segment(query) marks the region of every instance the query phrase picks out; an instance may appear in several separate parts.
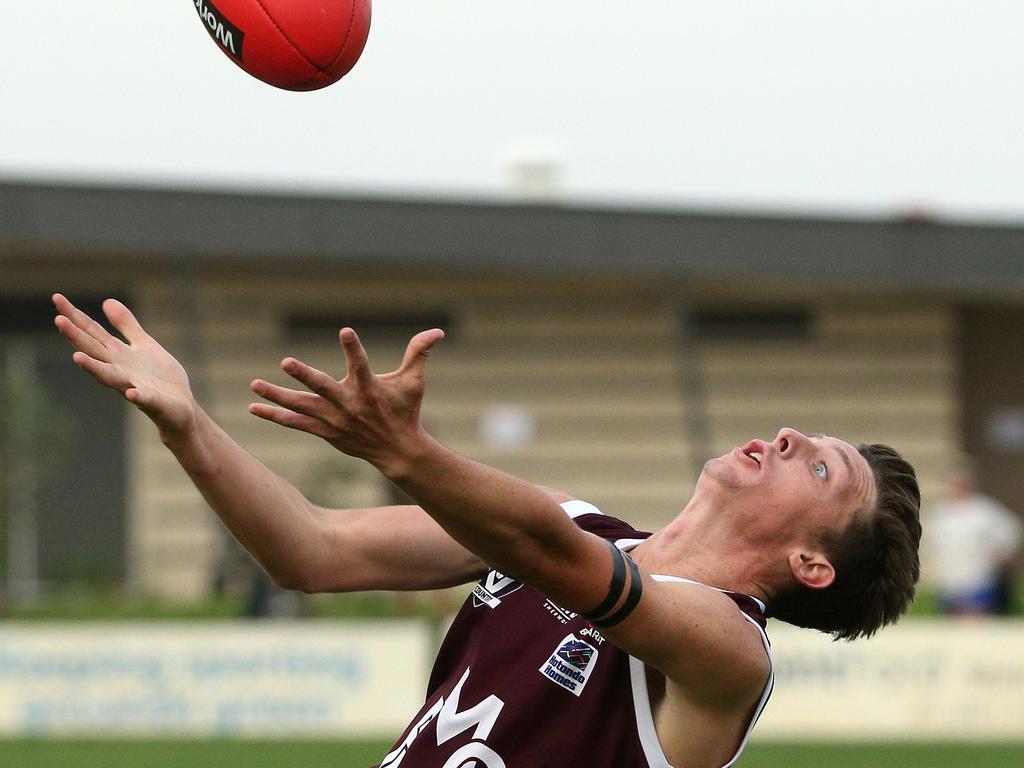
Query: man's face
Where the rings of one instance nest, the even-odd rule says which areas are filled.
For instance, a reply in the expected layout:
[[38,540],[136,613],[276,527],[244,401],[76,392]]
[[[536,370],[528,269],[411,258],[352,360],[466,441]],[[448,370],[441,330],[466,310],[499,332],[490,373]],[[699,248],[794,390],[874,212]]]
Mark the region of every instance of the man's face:
[[873,475],[866,461],[853,446],[839,439],[823,435],[807,436],[793,429],[783,428],[771,443],[755,440],[707,463],[698,483],[698,491],[713,495],[723,511],[736,519],[744,535],[764,544],[819,541],[823,533],[843,531],[857,510],[867,507],[873,502],[875,487]]

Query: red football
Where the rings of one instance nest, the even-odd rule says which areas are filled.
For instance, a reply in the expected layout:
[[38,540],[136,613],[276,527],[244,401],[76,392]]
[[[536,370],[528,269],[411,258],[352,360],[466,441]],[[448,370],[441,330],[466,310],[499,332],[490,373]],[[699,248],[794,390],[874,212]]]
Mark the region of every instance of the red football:
[[363,51],[369,31],[372,0],[215,0],[193,0],[201,21],[218,47],[240,67],[253,76],[276,87],[297,91],[315,90],[334,83],[352,69]]

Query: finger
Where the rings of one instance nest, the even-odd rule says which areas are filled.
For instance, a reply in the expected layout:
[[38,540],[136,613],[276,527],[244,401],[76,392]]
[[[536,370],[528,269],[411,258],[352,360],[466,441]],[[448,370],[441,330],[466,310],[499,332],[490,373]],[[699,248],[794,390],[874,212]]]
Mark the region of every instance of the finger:
[[111,298],[104,301],[102,307],[106,316],[113,326],[132,344],[147,339],[148,335],[128,307],[119,301]]
[[281,365],[283,371],[302,383],[313,392],[333,402],[337,399],[338,382],[329,375],[294,358],[285,358]]
[[93,358],[109,363],[111,350],[104,346],[93,337],[83,331],[64,315],[58,315],[54,320],[56,326],[60,332],[72,345],[75,349],[84,353]]
[[129,378],[121,368],[91,357],[84,352],[78,351],[73,354],[72,358],[75,363],[99,383],[123,393],[132,385]]
[[281,407],[259,403],[251,403],[248,408],[249,413],[270,422],[326,439],[332,437],[328,427],[317,419]]
[[431,329],[417,334],[411,339],[405,352],[401,366],[396,373],[400,375],[422,380],[425,376],[427,358],[433,346],[443,339],[445,335],[442,329]]
[[58,311],[84,332],[91,336],[104,346],[113,349],[122,342],[111,334],[99,323],[84,312],[73,305],[67,298],[60,294],[54,294],[52,300]]
[[250,383],[250,388],[255,394],[278,405],[293,411],[313,417],[317,416],[322,411],[323,398],[308,392],[302,392],[281,387],[262,380],[257,379]]
[[347,370],[347,377],[353,380],[363,388],[373,384],[374,376],[365,351],[355,331],[351,328],[343,328],[339,334],[341,345],[346,358]]

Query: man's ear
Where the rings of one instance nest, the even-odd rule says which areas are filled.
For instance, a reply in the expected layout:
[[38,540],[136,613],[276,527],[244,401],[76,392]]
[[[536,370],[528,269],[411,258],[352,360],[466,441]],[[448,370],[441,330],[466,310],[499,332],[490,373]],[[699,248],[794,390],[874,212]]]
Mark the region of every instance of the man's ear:
[[835,571],[833,565],[823,553],[815,551],[792,552],[788,560],[791,571],[795,579],[801,584],[812,589],[825,589],[835,581]]

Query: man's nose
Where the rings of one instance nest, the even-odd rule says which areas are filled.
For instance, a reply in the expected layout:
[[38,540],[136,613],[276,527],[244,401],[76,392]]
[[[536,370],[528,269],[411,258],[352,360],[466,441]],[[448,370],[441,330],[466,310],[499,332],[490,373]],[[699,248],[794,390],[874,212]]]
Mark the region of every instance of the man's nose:
[[785,457],[796,452],[808,439],[805,435],[798,431],[788,427],[781,428],[772,444],[780,454]]

